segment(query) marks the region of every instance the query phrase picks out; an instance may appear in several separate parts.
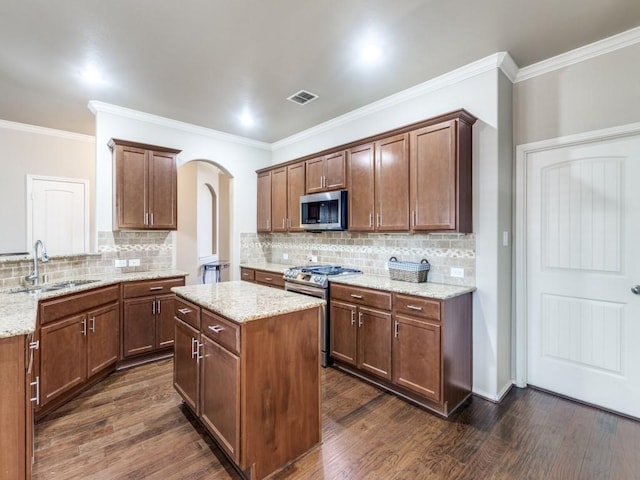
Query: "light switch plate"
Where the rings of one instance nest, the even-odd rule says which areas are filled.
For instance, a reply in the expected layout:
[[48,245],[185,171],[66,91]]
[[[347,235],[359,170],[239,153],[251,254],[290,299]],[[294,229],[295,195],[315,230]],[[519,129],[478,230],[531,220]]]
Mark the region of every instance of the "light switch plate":
[[127,260],[125,259],[116,259],[114,263],[115,267],[118,268],[126,267],[127,265]]
[[140,264],[140,260],[138,259],[129,259],[128,264],[130,266],[139,266]]
[[282,257],[284,261],[285,260],[288,260],[288,253],[283,253]]
[[464,278],[464,268],[454,267],[452,267],[450,271],[450,276],[453,277],[460,278]]

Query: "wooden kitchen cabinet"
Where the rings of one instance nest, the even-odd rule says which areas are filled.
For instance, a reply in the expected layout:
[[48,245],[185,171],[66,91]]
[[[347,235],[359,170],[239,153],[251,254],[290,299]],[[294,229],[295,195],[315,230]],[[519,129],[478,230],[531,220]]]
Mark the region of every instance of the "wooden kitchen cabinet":
[[30,347],[32,339],[31,335],[19,335],[0,339],[0,384],[4,388],[0,388],[0,479],[4,480],[25,479],[30,479],[33,454],[33,419],[31,397],[36,395],[36,389],[30,385],[33,362],[33,351]]
[[240,267],[241,275],[241,280],[257,283],[263,285],[284,289],[284,278],[283,273],[249,268],[245,267]]
[[410,158],[411,180],[410,194],[411,216],[411,231],[450,231],[466,233],[472,233],[472,155],[471,150],[473,117],[462,112],[457,117],[410,132]]
[[[320,307],[237,323],[212,311],[198,307],[179,295],[176,306],[176,352],[174,362],[174,383],[186,406],[191,410],[227,456],[249,478],[262,479],[302,454],[320,441],[319,327]],[[199,308],[199,326],[195,329],[193,313]]]
[[349,218],[349,231],[409,231],[409,177],[408,134],[400,134],[371,143],[352,148],[350,152],[348,166]]
[[177,230],[177,176],[176,157],[180,150],[144,144],[117,139],[111,139],[108,146],[113,150],[114,168],[114,189],[113,226],[114,230],[145,230],[149,229],[160,230]]
[[271,232],[272,214],[272,175],[271,171],[257,173],[257,233],[267,233]]
[[[353,287],[348,287],[333,284],[331,288],[330,317],[330,354],[334,359],[356,367],[360,370],[390,380],[392,373],[391,367],[392,361],[391,345],[392,341],[392,320],[390,312],[378,309],[385,308],[390,311],[391,305],[391,294]],[[345,303],[348,298],[353,303]],[[366,305],[372,305],[379,308],[372,308]]]
[[41,302],[39,309],[38,325],[39,335],[39,364],[38,371],[40,391],[39,403],[36,407],[36,412],[39,418],[55,408],[95,380],[114,370],[118,359],[120,336],[120,318],[119,285],[114,285],[63,296]]
[[258,204],[257,215],[258,213],[257,232],[290,232],[303,231],[300,224],[300,210],[299,199],[305,192],[305,162],[299,162],[295,164],[280,167],[264,172],[259,172],[257,186]]
[[394,315],[394,369],[393,382],[422,396],[438,402],[441,400],[441,343],[440,324],[402,315]]
[[446,417],[471,395],[472,379],[472,294],[469,293],[442,300],[332,283],[330,285],[330,351],[337,367],[353,373],[437,413]]
[[306,194],[337,190],[346,188],[346,151],[343,150],[318,157],[312,159],[306,160]]
[[166,279],[148,280],[124,283],[122,287],[123,309],[123,316],[122,359],[129,358],[145,354],[161,354],[173,346],[174,324],[173,320],[175,296],[171,291],[172,286],[184,286],[184,276]]
[[[234,462],[239,462],[240,422],[240,357],[204,334],[200,336],[202,346],[201,373],[200,418],[209,431]],[[205,330],[206,334],[214,334]]]

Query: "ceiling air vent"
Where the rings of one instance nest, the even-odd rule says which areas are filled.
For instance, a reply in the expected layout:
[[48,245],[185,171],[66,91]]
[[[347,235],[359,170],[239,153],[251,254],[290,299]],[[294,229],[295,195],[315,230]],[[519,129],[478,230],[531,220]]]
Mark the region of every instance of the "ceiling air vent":
[[310,92],[303,90],[301,90],[287,98],[287,100],[291,101],[300,105],[303,105],[310,102],[314,100],[319,97],[317,95]]

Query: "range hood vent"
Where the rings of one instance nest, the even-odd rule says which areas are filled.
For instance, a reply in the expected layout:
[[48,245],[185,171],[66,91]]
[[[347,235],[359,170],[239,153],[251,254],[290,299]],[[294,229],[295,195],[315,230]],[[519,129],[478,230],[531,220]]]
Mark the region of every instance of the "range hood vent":
[[301,90],[287,98],[287,100],[291,101],[300,105],[303,105],[312,101],[318,98],[318,95],[312,93],[304,90]]

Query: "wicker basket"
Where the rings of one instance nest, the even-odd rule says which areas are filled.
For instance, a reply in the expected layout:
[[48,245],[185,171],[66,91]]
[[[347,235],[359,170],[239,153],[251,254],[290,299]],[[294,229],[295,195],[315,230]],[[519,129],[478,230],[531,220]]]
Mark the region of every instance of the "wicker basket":
[[419,283],[420,282],[426,282],[428,273],[430,269],[430,263],[424,258],[420,263],[416,262],[398,261],[396,257],[391,257],[388,262],[388,269],[391,280],[396,280]]

